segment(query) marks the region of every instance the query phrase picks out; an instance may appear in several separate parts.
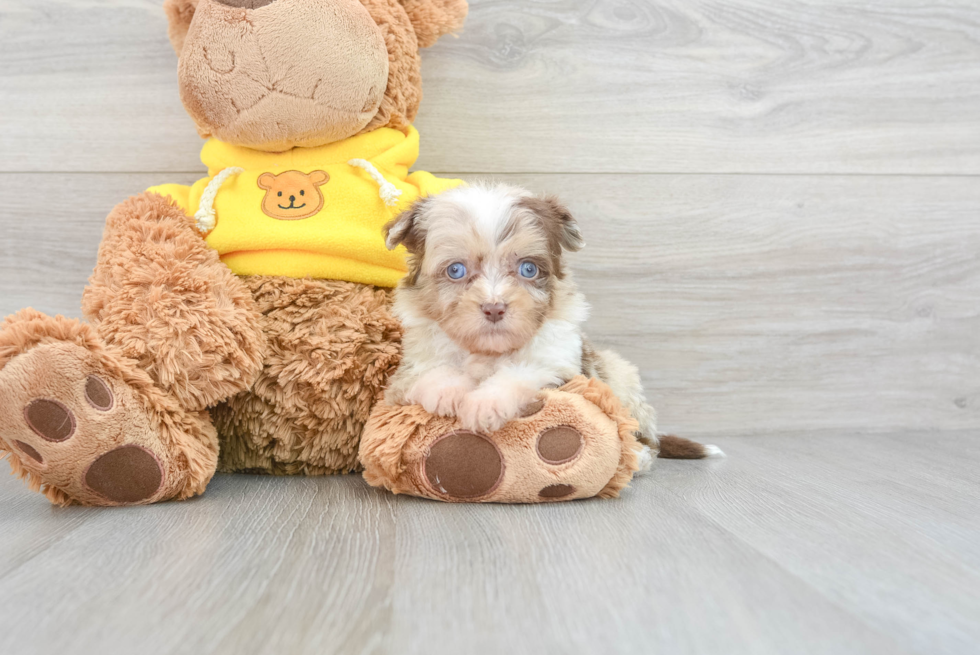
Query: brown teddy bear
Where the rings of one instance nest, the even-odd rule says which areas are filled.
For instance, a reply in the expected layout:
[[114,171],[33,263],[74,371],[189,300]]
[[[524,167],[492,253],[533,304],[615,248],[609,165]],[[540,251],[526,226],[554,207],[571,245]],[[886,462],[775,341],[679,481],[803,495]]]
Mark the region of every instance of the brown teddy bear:
[[[418,156],[419,138],[412,125],[421,98],[419,50],[461,26],[468,8],[464,0],[164,0],[170,38],[178,55],[181,99],[206,142],[201,156],[209,174],[192,186],[163,185],[126,200],[108,215],[96,267],[82,298],[86,323],[25,309],[0,325],[0,455],[8,454],[13,471],[56,504],[125,505],[186,498],[202,493],[216,470],[281,474],[327,474],[357,470],[360,435],[400,357],[401,328],[389,311],[391,291],[405,272],[405,252],[385,249],[382,227],[417,199],[460,183],[409,170]],[[532,418],[509,428],[515,438],[494,444],[482,436],[441,439],[452,424],[409,408],[379,408],[364,454],[370,482],[441,499],[527,500],[616,494],[637,466],[629,421],[611,395],[579,382],[578,402],[557,391],[546,397],[540,425]],[[504,458],[512,474],[531,471],[516,488],[504,474]],[[496,459],[482,455],[486,441],[497,451]],[[436,486],[424,489],[426,470]],[[556,433],[548,421],[566,425]]]

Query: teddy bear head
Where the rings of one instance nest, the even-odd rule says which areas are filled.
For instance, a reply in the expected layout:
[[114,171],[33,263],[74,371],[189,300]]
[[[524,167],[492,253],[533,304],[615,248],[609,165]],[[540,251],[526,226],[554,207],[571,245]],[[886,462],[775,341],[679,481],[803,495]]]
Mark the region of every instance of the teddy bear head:
[[460,28],[468,10],[466,0],[164,0],[170,38],[179,58],[179,81],[182,100],[203,138],[213,136],[230,144],[276,152],[299,146],[314,148],[385,126],[403,129],[414,120],[421,97],[419,48],[431,45],[442,35]]

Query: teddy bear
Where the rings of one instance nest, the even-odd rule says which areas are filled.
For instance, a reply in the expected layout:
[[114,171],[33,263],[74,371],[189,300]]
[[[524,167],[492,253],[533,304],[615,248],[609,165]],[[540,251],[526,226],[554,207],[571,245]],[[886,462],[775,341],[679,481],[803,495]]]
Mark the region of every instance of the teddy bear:
[[[465,0],[164,0],[170,39],[178,56],[180,97],[205,142],[201,157],[209,173],[192,186],[163,184],[122,202],[107,217],[97,263],[81,300],[85,323],[24,308],[0,325],[0,455],[8,456],[12,471],[55,504],[114,506],[184,499],[203,493],[216,471],[313,476],[364,470],[370,483],[441,500],[502,500],[514,502],[616,494],[637,467],[628,417],[598,382],[574,381],[569,389],[546,392],[538,409],[508,428],[513,439],[457,434],[451,421],[409,408],[383,407],[378,401],[400,358],[401,327],[390,311],[392,289],[406,271],[404,250],[387,251],[382,227],[418,199],[462,183],[411,169],[419,154],[419,134],[412,126],[421,99],[420,50],[461,27],[468,10]],[[504,474],[504,459],[510,472],[537,471],[516,487]],[[360,440],[369,419],[373,420],[364,445]]]

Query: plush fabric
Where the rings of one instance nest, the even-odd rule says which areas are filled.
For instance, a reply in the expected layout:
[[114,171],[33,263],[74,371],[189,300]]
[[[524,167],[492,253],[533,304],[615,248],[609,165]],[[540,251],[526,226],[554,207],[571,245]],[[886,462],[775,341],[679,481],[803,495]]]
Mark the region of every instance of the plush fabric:
[[378,111],[385,93],[389,61],[383,32],[359,0],[283,0],[254,10],[229,6],[214,0],[199,1],[181,47],[179,68],[181,97],[202,135],[213,136],[225,142],[270,151],[281,151],[297,146],[316,146],[350,137],[368,125]]
[[579,376],[558,390],[543,390],[541,394],[542,403],[492,435],[475,435],[461,430],[456,419],[433,416],[419,406],[377,405],[365,429],[359,451],[365,479],[372,485],[386,488],[397,494],[403,493],[450,502],[491,502],[510,503],[549,502],[593,497],[616,498],[638,468],[638,454],[642,446],[633,435],[638,427],[606,384]]
[[469,8],[464,0],[282,0],[251,10],[211,0],[164,0],[171,42],[181,59],[181,95],[202,136],[214,136],[228,143],[269,151],[281,151],[296,146],[319,146],[385,126],[403,130],[414,121],[422,95],[419,48],[432,45],[440,36],[460,29]]
[[388,52],[388,75],[387,86],[377,113],[361,131],[366,132],[385,126],[404,130],[415,120],[422,97],[421,64],[418,41],[408,16],[396,0],[361,0],[363,5],[378,25]]
[[459,29],[464,23],[468,10],[468,4],[463,0],[399,0],[410,20],[417,38],[419,47],[426,48],[435,44],[438,39]]
[[106,343],[114,346],[149,376],[157,386],[188,410],[200,411],[249,387],[260,371],[266,350],[266,340],[260,325],[260,317],[247,286],[220,261],[218,254],[201,239],[191,218],[161,195],[146,193],[122,202],[108,216],[95,269],[83,294],[83,311]]
[[[8,455],[14,474],[25,479],[31,489],[42,492],[52,503],[98,505],[140,504],[167,499],[181,499],[202,493],[216,470],[218,439],[206,413],[187,411],[172,396],[161,391],[144,371],[115,347],[106,345],[92,326],[61,317],[51,318],[28,308],[6,319],[0,329],[0,455]],[[152,494],[142,498],[121,500],[105,482],[115,482],[121,491],[134,489],[133,467],[127,468],[116,449],[136,447],[156,460],[160,484],[152,488]],[[29,417],[28,408],[37,401],[53,402],[60,406],[70,427],[55,441]],[[109,390],[113,403],[109,406],[93,404],[90,382],[94,377]],[[93,467],[102,474],[100,480],[85,479]]]
[[[411,126],[406,133],[386,127],[318,148],[297,148],[274,154],[229,145],[213,139],[206,143],[201,158],[210,173],[192,186],[164,185],[148,190],[171,197],[190,216],[199,211],[202,194],[217,174],[230,167],[244,168],[244,172],[231,176],[221,186],[215,198],[216,226],[205,239],[231,271],[239,275],[270,275],[342,280],[393,288],[406,271],[404,248],[389,252],[381,236],[384,225],[423,195],[432,195],[462,183],[458,180],[441,179],[421,171],[408,174],[419,154],[419,134]],[[393,207],[385,204],[378,183],[366,170],[347,163],[354,159],[368,160],[401,194]],[[290,213],[289,206],[311,207],[319,211]],[[278,180],[292,176],[300,183]]]
[[362,428],[401,357],[401,326],[390,312],[391,291],[349,282],[259,277],[244,278],[255,299],[269,347],[262,371],[253,386],[211,411],[222,440],[220,470],[315,475],[348,472],[358,469],[357,447]]
[[164,0],[163,8],[168,21],[168,37],[177,55],[181,54],[187,34],[197,6],[200,0]]

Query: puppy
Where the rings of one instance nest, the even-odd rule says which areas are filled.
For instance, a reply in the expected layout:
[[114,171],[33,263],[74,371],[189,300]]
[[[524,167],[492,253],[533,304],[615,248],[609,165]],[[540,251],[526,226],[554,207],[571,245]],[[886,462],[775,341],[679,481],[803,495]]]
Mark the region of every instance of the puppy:
[[645,400],[638,369],[613,351],[593,349],[581,331],[590,310],[565,264],[563,253],[581,250],[584,244],[578,225],[566,208],[553,198],[539,198],[522,189],[502,185],[461,187],[421,200],[386,226],[386,245],[391,250],[403,243],[409,252],[409,272],[395,291],[394,312],[404,325],[404,358],[385,393],[388,404],[419,404],[432,414],[458,417],[465,429],[492,433],[521,414],[522,408],[534,401],[540,389],[559,386],[578,374],[597,378],[609,385],[640,425],[638,437],[645,446],[640,468],[647,470],[659,451],[660,457],[697,458],[722,454],[719,449],[675,437],[657,437],[654,410]]

